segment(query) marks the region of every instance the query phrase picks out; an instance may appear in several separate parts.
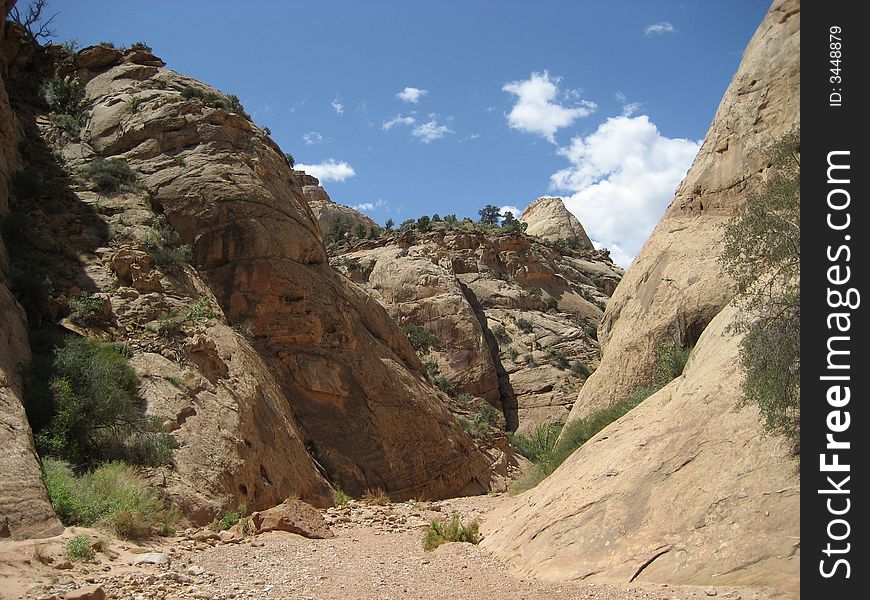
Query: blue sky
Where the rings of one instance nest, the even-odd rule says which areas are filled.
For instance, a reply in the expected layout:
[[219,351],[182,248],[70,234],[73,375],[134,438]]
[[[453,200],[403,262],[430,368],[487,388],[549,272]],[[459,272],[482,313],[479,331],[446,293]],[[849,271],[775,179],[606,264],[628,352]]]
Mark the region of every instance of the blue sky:
[[749,40],[769,7],[769,1],[644,1],[421,1],[199,2],[52,0],[58,41],[74,39],[85,45],[109,40],[120,46],[143,40],[175,70],[195,77],[227,93],[236,93],[259,126],[268,126],[279,145],[321,178],[334,201],[358,207],[380,223],[435,213],[474,217],[483,204],[523,208],[540,195],[561,195],[597,243],[611,248],[618,263],[628,264],[662,213],[692,159]]

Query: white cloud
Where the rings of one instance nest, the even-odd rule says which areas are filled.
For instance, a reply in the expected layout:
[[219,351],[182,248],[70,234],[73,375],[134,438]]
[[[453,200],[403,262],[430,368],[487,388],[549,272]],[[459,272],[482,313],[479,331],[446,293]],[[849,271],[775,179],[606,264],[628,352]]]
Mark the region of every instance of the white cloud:
[[416,104],[418,103],[422,97],[429,92],[426,90],[413,87],[405,87],[402,91],[396,94],[396,97],[405,102]]
[[649,25],[644,29],[644,35],[651,35],[668,33],[672,33],[676,31],[675,27],[669,22],[665,21]]
[[[511,128],[539,135],[555,144],[554,134],[560,129],[571,125],[576,119],[587,116],[597,108],[596,104],[587,100],[580,100],[577,106],[563,106],[555,101],[559,94],[558,85],[561,79],[557,77],[551,78],[548,71],[541,73],[533,72],[529,79],[511,82],[503,86],[502,90],[517,96],[517,101],[506,117]],[[568,96],[577,96],[573,92]]]
[[500,211],[503,215],[507,211],[511,212],[516,219],[519,219],[523,211],[517,207],[509,205],[504,206],[500,207]]
[[335,98],[331,103],[332,108],[334,109],[337,114],[342,115],[344,112],[344,105],[340,102],[338,98]]
[[305,164],[296,164],[295,169],[304,171],[322,181],[334,181],[341,182],[356,175],[354,169],[346,162],[337,162],[331,158],[326,161],[316,164],[309,165]]
[[303,137],[304,143],[307,145],[314,145],[320,143],[324,140],[323,136],[319,132],[311,131],[304,134]]
[[446,125],[439,124],[434,116],[430,115],[431,120],[425,123],[421,123],[412,130],[412,135],[416,137],[423,143],[430,143],[435,140],[445,137],[447,135],[455,132]]
[[382,199],[378,199],[375,203],[369,202],[361,203],[350,207],[358,211],[369,211],[374,209],[383,207],[387,203]]
[[570,145],[556,152],[570,161],[571,166],[551,175],[551,189],[573,192],[565,201],[566,207],[578,217],[597,246],[610,248],[613,259],[623,266],[628,266],[660,218],[700,147],[700,142],[663,136],[646,115],[634,117],[613,117],[602,123],[590,136],[573,138]]
[[623,116],[629,117],[633,115],[642,108],[643,104],[639,102],[629,102],[624,93],[617,91],[615,95],[616,100],[622,105],[622,112]]
[[415,118],[411,116],[406,116],[398,115],[390,120],[383,123],[382,127],[384,130],[388,130],[397,125],[410,126],[416,122]]

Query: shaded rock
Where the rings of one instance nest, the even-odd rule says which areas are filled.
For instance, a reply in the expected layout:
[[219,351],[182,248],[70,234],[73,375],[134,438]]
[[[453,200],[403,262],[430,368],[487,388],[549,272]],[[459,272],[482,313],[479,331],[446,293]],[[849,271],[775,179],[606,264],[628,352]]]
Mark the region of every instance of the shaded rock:
[[263,511],[252,513],[251,518],[256,534],[271,531],[284,531],[297,534],[307,538],[316,539],[333,538],[334,534],[319,511],[310,505],[299,500],[288,499],[281,504]]
[[517,219],[527,224],[526,234],[536,236],[550,241],[567,240],[579,249],[591,250],[593,246],[581,223],[565,206],[561,198],[555,197],[541,197],[530,204]]

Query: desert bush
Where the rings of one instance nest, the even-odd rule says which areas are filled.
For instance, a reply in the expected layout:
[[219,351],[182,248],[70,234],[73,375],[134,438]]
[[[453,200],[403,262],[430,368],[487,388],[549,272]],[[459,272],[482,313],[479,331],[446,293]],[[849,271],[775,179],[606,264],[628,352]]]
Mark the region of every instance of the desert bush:
[[726,272],[737,282],[738,294],[735,301],[743,310],[733,330],[745,333],[740,348],[740,365],[746,373],[740,406],[750,404],[758,406],[768,433],[786,436],[797,452],[800,440],[800,130],[796,129],[780,137],[764,153],[770,167],[757,191],[750,193],[742,210],[724,229],[725,249],[721,260]]
[[41,89],[41,95],[52,112],[60,114],[66,114],[77,117],[81,114],[83,101],[85,96],[85,88],[81,83],[70,77],[61,77],[56,75],[43,81]]
[[492,327],[491,331],[496,340],[501,343],[510,341],[510,337],[503,325],[499,323]]
[[131,44],[130,49],[141,50],[148,52],[153,52],[153,48],[146,43],[142,41],[138,41]]
[[539,462],[549,454],[551,453],[562,429],[562,424],[546,423],[540,425],[527,435],[523,434],[512,434],[509,436],[512,446],[523,456],[534,462]]
[[526,333],[530,333],[533,331],[533,327],[532,323],[528,320],[522,317],[516,319],[515,323],[518,328],[522,331]]
[[524,363],[528,366],[530,367],[537,366],[537,362],[533,355],[530,353],[524,356]]
[[383,506],[390,503],[390,498],[386,491],[381,488],[377,488],[376,490],[366,490],[361,499],[364,502],[368,504]]
[[91,545],[91,538],[86,535],[78,535],[67,540],[65,555],[69,560],[79,562],[90,561],[95,557],[95,553]]
[[477,522],[473,522],[467,526],[463,525],[458,514],[453,514],[449,521],[436,519],[431,521],[430,526],[423,540],[423,546],[426,551],[431,551],[443,544],[449,542],[462,542],[475,544],[479,544],[479,526]]
[[637,390],[624,400],[608,407],[595,412],[582,419],[578,419],[564,426],[558,441],[550,452],[539,453],[537,462],[524,472],[514,483],[511,489],[512,494],[520,493],[534,487],[554,471],[575,451],[611,423],[623,416],[660,388],[653,386],[649,386]]
[[137,112],[140,105],[144,102],[144,98],[134,95],[126,100],[126,103],[131,112]]
[[96,295],[91,295],[86,292],[82,292],[79,296],[68,301],[68,306],[70,310],[70,318],[74,321],[81,324],[90,324],[97,321],[103,308],[104,303],[103,299]]
[[554,348],[548,348],[547,354],[553,365],[558,369],[563,370],[569,368],[569,361],[562,352]]
[[290,153],[285,153],[284,156],[285,160],[287,164],[291,169],[295,167],[295,157]]
[[151,231],[146,234],[144,242],[150,256],[156,265],[170,269],[179,269],[192,260],[192,250],[190,246],[182,243],[180,235],[169,223],[163,214],[154,219],[151,226]]
[[78,138],[81,124],[80,118],[74,115],[63,113],[55,113],[50,116],[50,121],[54,127],[70,138]]
[[515,348],[513,347],[509,347],[506,351],[511,360],[515,361],[519,355],[519,351]]
[[248,515],[248,507],[246,503],[242,503],[234,510],[223,514],[208,526],[209,529],[213,531],[223,531],[228,529],[237,524],[240,520]]
[[456,394],[454,387],[448,379],[442,375],[436,375],[433,379],[434,385],[441,391],[451,397],[454,397]]
[[42,462],[44,482],[52,505],[64,525],[95,526],[107,527],[120,537],[127,539],[142,539],[149,536],[153,527],[172,526],[177,520],[177,515],[167,509],[163,500],[159,498],[156,489],[151,487],[128,466],[119,462],[108,463],[77,477],[68,463],[45,457]]
[[579,378],[586,379],[590,376],[591,372],[588,366],[583,363],[579,361],[574,361],[570,367],[571,373],[575,376]]
[[53,401],[53,414],[47,426],[37,434],[36,441],[41,453],[67,459],[78,465],[93,465],[103,460],[118,458],[140,461],[150,464],[163,464],[171,461],[171,445],[168,434],[147,432],[153,424],[143,413],[137,395],[138,378],[125,356],[112,345],[85,338],[71,337],[56,351],[50,387]]
[[656,350],[657,360],[658,382],[663,385],[678,377],[682,374],[692,348],[686,348],[673,344],[661,343]]
[[335,491],[333,497],[333,503],[334,507],[340,507],[345,505],[349,503],[352,498],[345,492],[339,487],[335,487]]
[[432,347],[437,350],[441,348],[441,341],[436,335],[432,334],[422,327],[417,325],[406,325],[401,327],[402,331],[408,338],[415,351],[427,355]]
[[136,175],[123,159],[112,159],[96,158],[85,165],[81,170],[81,174],[90,181],[94,190],[103,193],[113,193],[119,191],[123,186],[135,183]]

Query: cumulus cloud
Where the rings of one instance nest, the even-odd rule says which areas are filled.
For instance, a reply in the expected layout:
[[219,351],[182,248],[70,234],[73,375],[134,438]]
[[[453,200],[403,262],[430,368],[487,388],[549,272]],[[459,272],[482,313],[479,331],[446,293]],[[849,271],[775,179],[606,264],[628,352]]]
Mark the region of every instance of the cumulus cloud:
[[430,143],[447,135],[455,132],[446,125],[439,124],[435,116],[431,115],[428,122],[422,123],[413,128],[411,132],[413,136],[418,138],[423,143]]
[[376,208],[380,208],[386,204],[383,199],[379,199],[374,203],[370,202],[366,202],[354,205],[350,207],[358,211],[368,211],[373,210]]
[[510,82],[503,86],[502,90],[517,96],[517,101],[506,116],[510,127],[522,131],[542,136],[550,142],[555,143],[554,135],[559,129],[572,125],[575,120],[590,115],[597,107],[594,102],[578,99],[576,93],[567,94],[576,102],[576,106],[564,106],[558,103],[560,77],[550,77],[548,71],[541,73],[533,72],[529,79]]
[[429,92],[426,90],[413,87],[405,87],[402,91],[396,94],[396,97],[405,102],[416,104]]
[[303,135],[303,140],[306,145],[314,145],[320,143],[324,140],[323,136],[319,132],[313,131],[309,131]]
[[322,181],[334,181],[341,182],[356,175],[354,169],[346,162],[337,162],[331,158],[320,163],[308,165],[309,164],[296,164],[295,168],[304,171]]
[[616,100],[622,105],[622,112],[623,116],[630,117],[643,107],[642,103],[638,102],[629,102],[626,96],[621,92],[616,92],[615,95]]
[[383,130],[389,130],[395,126],[399,125],[408,126],[412,125],[416,122],[415,118],[411,116],[406,116],[398,115],[390,120],[384,122],[382,126]]
[[668,33],[672,33],[676,31],[675,27],[669,22],[665,21],[649,25],[644,29],[644,35],[655,35]]
[[332,108],[334,109],[337,114],[342,115],[344,112],[344,105],[340,102],[338,98],[335,98],[331,103]]
[[509,205],[505,205],[500,207],[500,211],[502,215],[506,212],[511,212],[515,218],[519,219],[523,211],[517,207]]
[[700,142],[663,136],[645,114],[637,117],[622,116],[609,118],[587,137],[574,137],[569,145],[556,151],[570,162],[570,166],[551,175],[551,188],[572,193],[565,200],[566,207],[580,219],[596,246],[609,248],[613,259],[624,268],[628,266],[660,218],[700,147]]

